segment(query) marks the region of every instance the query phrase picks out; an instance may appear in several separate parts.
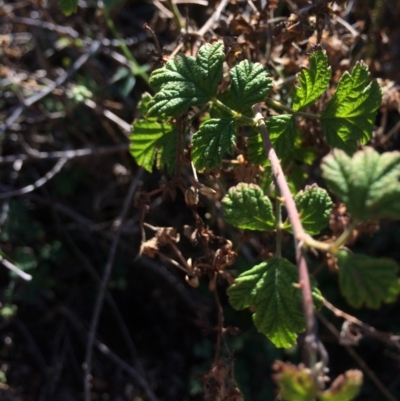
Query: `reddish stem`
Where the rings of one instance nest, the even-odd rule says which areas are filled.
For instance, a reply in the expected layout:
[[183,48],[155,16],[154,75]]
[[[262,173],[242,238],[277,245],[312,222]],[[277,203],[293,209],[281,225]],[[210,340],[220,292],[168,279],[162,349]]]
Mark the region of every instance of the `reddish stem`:
[[302,294],[303,308],[306,321],[306,337],[305,344],[309,361],[309,367],[314,368],[317,361],[317,347],[316,328],[312,295],[309,275],[305,256],[302,250],[302,244],[305,234],[297,209],[278,158],[270,140],[268,132],[262,115],[260,106],[257,104],[252,107],[253,112],[257,121],[265,150],[271,165],[272,172],[277,185],[284,200],[284,202],[293,231],[294,235],[296,254],[296,259],[299,271],[300,282],[300,286]]

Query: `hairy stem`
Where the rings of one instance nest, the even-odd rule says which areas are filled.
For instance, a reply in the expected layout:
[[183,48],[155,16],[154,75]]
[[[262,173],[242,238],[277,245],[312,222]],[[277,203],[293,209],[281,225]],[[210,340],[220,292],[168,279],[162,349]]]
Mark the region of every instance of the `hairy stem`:
[[251,125],[255,125],[255,121],[253,118],[247,117],[241,114],[230,108],[223,103],[219,100],[217,99],[213,99],[212,101],[213,105],[214,105],[228,113],[234,118],[241,121],[246,124]]
[[[304,253],[302,249],[302,244],[305,234],[296,206],[278,158],[272,146],[263,116],[262,116],[260,106],[257,104],[252,107],[255,117],[258,122],[259,131],[261,135],[264,147],[271,165],[272,172],[277,185],[283,198],[292,227],[295,241],[296,259],[299,270],[300,286],[302,294],[303,306],[306,322],[306,336],[305,343],[308,359],[308,366],[314,371],[316,368],[318,342],[316,336],[316,326],[310,280],[308,270]],[[318,372],[314,372],[316,376]]]
[[270,106],[271,108],[279,110],[288,112],[289,114],[293,114],[297,116],[300,116],[313,119],[320,119],[321,117],[320,115],[316,114],[309,113],[297,111],[295,111],[291,108],[280,103],[272,99],[266,99],[265,101],[266,105]]

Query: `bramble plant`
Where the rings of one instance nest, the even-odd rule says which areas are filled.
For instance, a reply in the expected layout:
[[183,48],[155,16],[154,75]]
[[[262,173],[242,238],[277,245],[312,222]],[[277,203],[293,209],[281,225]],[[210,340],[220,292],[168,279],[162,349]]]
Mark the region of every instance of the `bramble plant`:
[[[180,175],[184,163],[193,163],[195,182],[197,178],[196,171],[220,169],[226,155],[241,155],[235,165],[244,165],[264,174],[259,186],[251,179],[231,187],[222,200],[225,221],[240,229],[257,231],[276,232],[276,251],[274,256],[239,275],[228,289],[229,301],[236,310],[254,307],[253,320],[256,327],[277,347],[288,348],[296,344],[298,334],[306,331],[305,345],[308,356],[308,368],[281,364],[275,377],[284,400],[352,400],[357,394],[363,380],[359,371],[349,371],[327,390],[321,378],[325,373],[318,349],[322,346],[315,334],[314,311],[322,307],[324,299],[314,279],[308,276],[305,255],[310,249],[325,252],[334,257],[338,268],[340,290],[350,306],[378,308],[384,303],[393,302],[399,293],[398,266],[393,260],[372,258],[366,255],[354,254],[344,247],[356,226],[364,222],[400,218],[400,154],[395,152],[380,155],[371,148],[362,148],[371,138],[377,111],[383,95],[377,81],[370,82],[368,67],[359,61],[351,71],[343,74],[333,94],[326,95],[332,78],[326,52],[317,46],[309,56],[309,68],[303,68],[293,89],[291,108],[267,96],[274,86],[273,78],[261,64],[243,60],[229,70],[229,83],[222,83],[225,56],[223,43],[203,44],[196,57],[179,54],[151,74],[150,83],[156,92],[154,96],[144,94],[139,109],[142,116],[132,124],[131,153],[139,165],[151,173],[154,166],[160,169],[165,166],[170,174]],[[293,195],[288,191],[296,188],[295,177],[286,178],[281,166],[287,166],[293,158],[309,163],[314,154],[305,152],[297,126],[298,118],[318,121],[331,152],[321,161],[322,176],[331,194],[344,203],[353,220],[343,233],[329,241],[321,242],[313,238],[328,227],[333,202],[327,190],[316,185],[307,186]],[[294,234],[297,266],[282,256],[282,232]],[[201,121],[200,125],[185,148],[185,140],[195,121]],[[281,113],[262,117],[260,104]],[[310,106],[317,105],[324,108],[319,114],[310,113]],[[286,208],[287,220],[283,221],[283,208]],[[196,274],[195,263],[191,274]]]

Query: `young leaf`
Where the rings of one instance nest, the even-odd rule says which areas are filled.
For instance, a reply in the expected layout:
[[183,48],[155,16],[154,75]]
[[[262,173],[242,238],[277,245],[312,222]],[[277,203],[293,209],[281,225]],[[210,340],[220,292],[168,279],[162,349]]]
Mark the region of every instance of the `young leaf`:
[[351,73],[345,72],[339,82],[335,94],[329,102],[321,117],[321,123],[327,137],[327,141],[330,146],[342,149],[349,153],[353,153],[357,148],[357,142],[361,141],[364,145],[371,137],[376,114],[381,102],[382,94],[381,89],[377,82],[373,81],[368,85],[369,75],[368,67],[364,63],[358,62]]
[[[243,309],[255,304],[256,311],[253,315],[253,320],[258,331],[266,335],[275,346],[285,348],[290,347],[296,343],[297,333],[305,331],[305,321],[302,309],[302,302],[300,289],[295,285],[299,280],[297,267],[285,259],[277,258],[272,258],[243,273],[235,279],[234,283],[228,290],[229,301],[235,309]],[[321,296],[312,278],[312,286],[314,298],[320,308],[321,302]]]
[[59,4],[64,15],[68,16],[77,11],[78,5],[78,0],[59,0]]
[[136,120],[133,125],[131,139],[130,151],[136,162],[146,170],[152,172],[153,166],[155,161],[158,169],[161,169],[166,163],[168,172],[172,173],[174,172],[177,155],[177,141],[178,133],[176,127],[166,123],[159,123],[154,119],[149,119],[143,120]]
[[137,107],[141,115],[144,117],[147,115],[150,105],[151,99],[152,101],[152,97],[148,92],[144,92],[141,97],[141,99]]
[[322,165],[323,176],[330,190],[345,203],[348,211],[356,222],[389,218],[400,219],[400,152],[389,152],[379,155],[373,148],[366,148],[362,151],[359,151],[351,158],[342,151],[336,150],[324,159]]
[[303,109],[311,105],[327,90],[331,76],[331,69],[328,64],[328,59],[325,51],[320,49],[315,51],[310,55],[309,62],[309,68],[302,69],[298,77],[298,79],[300,86],[295,86],[293,96],[293,110],[298,111]]
[[196,58],[179,54],[173,59],[168,61],[165,66],[154,71],[151,75],[150,80],[150,84],[158,90],[151,103],[149,112],[149,116],[176,116],[192,107],[190,106],[205,104],[217,95],[217,89],[222,73],[222,66],[224,58],[223,46],[220,42],[215,44],[207,44],[201,47]]
[[361,371],[357,370],[348,370],[343,374],[337,377],[331,385],[330,388],[319,395],[319,399],[322,401],[350,401],[354,399],[359,393],[362,385],[363,379],[363,375]]
[[273,368],[276,372],[273,377],[279,389],[279,395],[281,400],[288,401],[314,401],[318,394],[318,386],[314,379],[310,370],[304,366],[297,366],[289,363],[285,363],[281,361],[274,362]]
[[195,166],[198,170],[202,170],[206,168],[212,168],[220,165],[222,161],[222,157],[226,153],[232,154],[236,138],[236,124],[234,118],[223,118],[221,119],[210,119],[203,123],[198,131],[193,135],[192,142],[193,147],[191,153]]
[[[304,191],[300,191],[294,198],[304,230],[311,235],[315,235],[319,234],[321,230],[328,226],[330,213],[332,208],[332,201],[325,189],[320,188],[316,185],[307,186]],[[289,222],[286,221],[283,228],[291,232],[291,226]]]
[[339,284],[342,293],[350,305],[358,309],[365,304],[367,307],[377,309],[384,303],[389,303],[395,301],[400,291],[400,283],[397,276],[398,266],[395,261],[387,258],[373,258],[366,255],[356,254],[351,254],[345,251],[341,251],[337,254],[339,270]]
[[[284,114],[282,115],[270,117],[266,123],[269,135],[273,146],[279,158],[284,158],[288,156],[293,149],[297,132],[295,118],[292,114]],[[251,163],[255,165],[260,165],[264,166],[269,164],[267,156],[265,152],[262,140],[260,134],[257,132],[253,132],[250,136],[247,143],[248,154],[248,158]]]
[[247,60],[243,60],[229,72],[232,80],[228,93],[230,98],[227,102],[228,106],[238,112],[243,113],[250,109],[255,104],[264,100],[268,92],[272,86],[272,80],[263,66],[258,63],[253,63]]
[[268,197],[264,196],[263,192],[257,185],[241,183],[236,186],[229,189],[228,194],[223,198],[222,203],[225,215],[225,221],[239,228],[244,229],[265,231],[266,230],[271,230],[275,228],[275,217],[273,211],[272,205]]

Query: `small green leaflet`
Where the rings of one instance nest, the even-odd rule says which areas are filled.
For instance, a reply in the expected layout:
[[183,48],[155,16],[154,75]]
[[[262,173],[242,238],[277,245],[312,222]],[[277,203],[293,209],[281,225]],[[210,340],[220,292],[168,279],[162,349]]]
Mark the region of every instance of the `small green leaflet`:
[[309,69],[303,68],[298,76],[299,86],[294,86],[293,101],[293,111],[299,111],[311,105],[327,90],[331,76],[331,69],[328,64],[328,59],[325,51],[320,49],[315,51],[310,55],[309,62]]
[[279,399],[286,401],[314,401],[318,394],[318,386],[310,370],[303,365],[298,366],[288,363],[284,363],[278,360],[274,365],[275,370],[279,369],[273,377],[279,389]]
[[225,153],[232,154],[236,139],[236,121],[232,118],[222,118],[220,119],[213,119],[207,120],[193,136],[192,141],[193,148],[191,153],[195,167],[199,170],[216,167],[222,163],[222,158]]
[[202,46],[199,51],[196,58],[179,54],[173,59],[168,61],[165,66],[154,71],[151,75],[150,80],[150,84],[158,90],[151,103],[148,115],[156,117],[163,116],[169,116],[174,117],[188,110],[191,106],[205,104],[216,96],[219,82],[222,76],[222,68],[224,57],[223,46],[220,42],[212,45],[208,44]]
[[272,80],[263,66],[258,63],[253,63],[247,60],[243,60],[238,65],[231,69],[230,73],[231,77],[231,84],[226,96],[226,104],[237,112],[244,113],[250,109],[255,104],[259,102],[264,101],[268,92],[272,86]]
[[400,291],[400,282],[397,275],[399,267],[395,261],[387,258],[373,258],[366,255],[354,254],[345,251],[341,251],[337,254],[339,270],[339,284],[342,293],[350,305],[356,308],[359,308],[364,305],[370,308],[378,309],[382,303],[390,303],[395,301]]
[[[300,289],[295,286],[299,279],[297,267],[284,258],[272,258],[243,273],[235,279],[234,283],[228,290],[229,301],[234,308],[240,310],[253,305],[257,308],[253,316],[253,320],[258,331],[266,335],[275,346],[285,348],[293,346],[297,339],[297,333],[305,331],[305,320],[302,309],[302,301]],[[314,301],[320,308],[322,298],[314,279],[311,280]]]
[[368,68],[363,62],[358,62],[351,73],[345,72],[339,82],[336,91],[334,95],[323,112],[321,118],[321,123],[327,137],[328,144],[332,147],[343,149],[350,154],[356,152],[358,140],[363,144],[370,140],[375,120],[376,114],[381,102],[382,96],[381,88],[375,80],[368,84],[369,80],[369,73]]
[[146,116],[150,107],[150,102],[151,104],[152,97],[148,92],[144,92],[142,95],[141,99],[137,107],[139,111],[142,116]]
[[[290,114],[284,114],[282,115],[270,117],[266,122],[268,133],[273,146],[279,158],[285,158],[290,154],[294,146],[297,134],[296,124],[294,115]],[[261,135],[257,132],[254,132],[250,134],[247,144],[248,154],[248,158],[251,163],[255,165],[260,165],[264,166],[269,165],[269,162],[263,146]]]
[[174,173],[177,156],[177,143],[178,133],[175,125],[173,126],[167,123],[160,123],[151,117],[145,120],[136,120],[132,127],[132,134],[130,138],[131,142],[130,149],[131,155],[135,158],[136,162],[146,170],[152,173],[154,162],[159,170],[166,164],[169,173]]
[[366,148],[354,154],[352,158],[342,151],[334,150],[332,154],[324,158],[322,165],[323,177],[330,190],[345,203],[348,211],[356,222],[360,222],[368,220],[377,220],[387,218],[400,219],[400,152],[388,152],[381,155],[371,148]]
[[268,197],[264,196],[263,192],[258,185],[241,183],[236,186],[229,189],[228,194],[222,199],[222,204],[225,215],[225,221],[239,228],[243,229],[264,231],[267,230],[271,230],[275,228],[275,218],[271,202]]
[[58,0],[59,2],[59,4],[64,15],[68,16],[77,11],[78,5],[78,0]]
[[270,117],[266,123],[267,128],[270,139],[275,150],[279,158],[284,158],[288,156],[293,149],[297,133],[295,118],[293,115],[283,114],[284,115],[274,116]]
[[[328,226],[330,213],[332,209],[332,201],[325,189],[320,188],[315,184],[311,186],[306,186],[305,190],[298,193],[294,198],[296,206],[300,216],[301,222],[305,231],[311,235],[318,235],[322,230]],[[288,221],[284,223],[283,228],[291,232],[292,232],[290,223]]]

